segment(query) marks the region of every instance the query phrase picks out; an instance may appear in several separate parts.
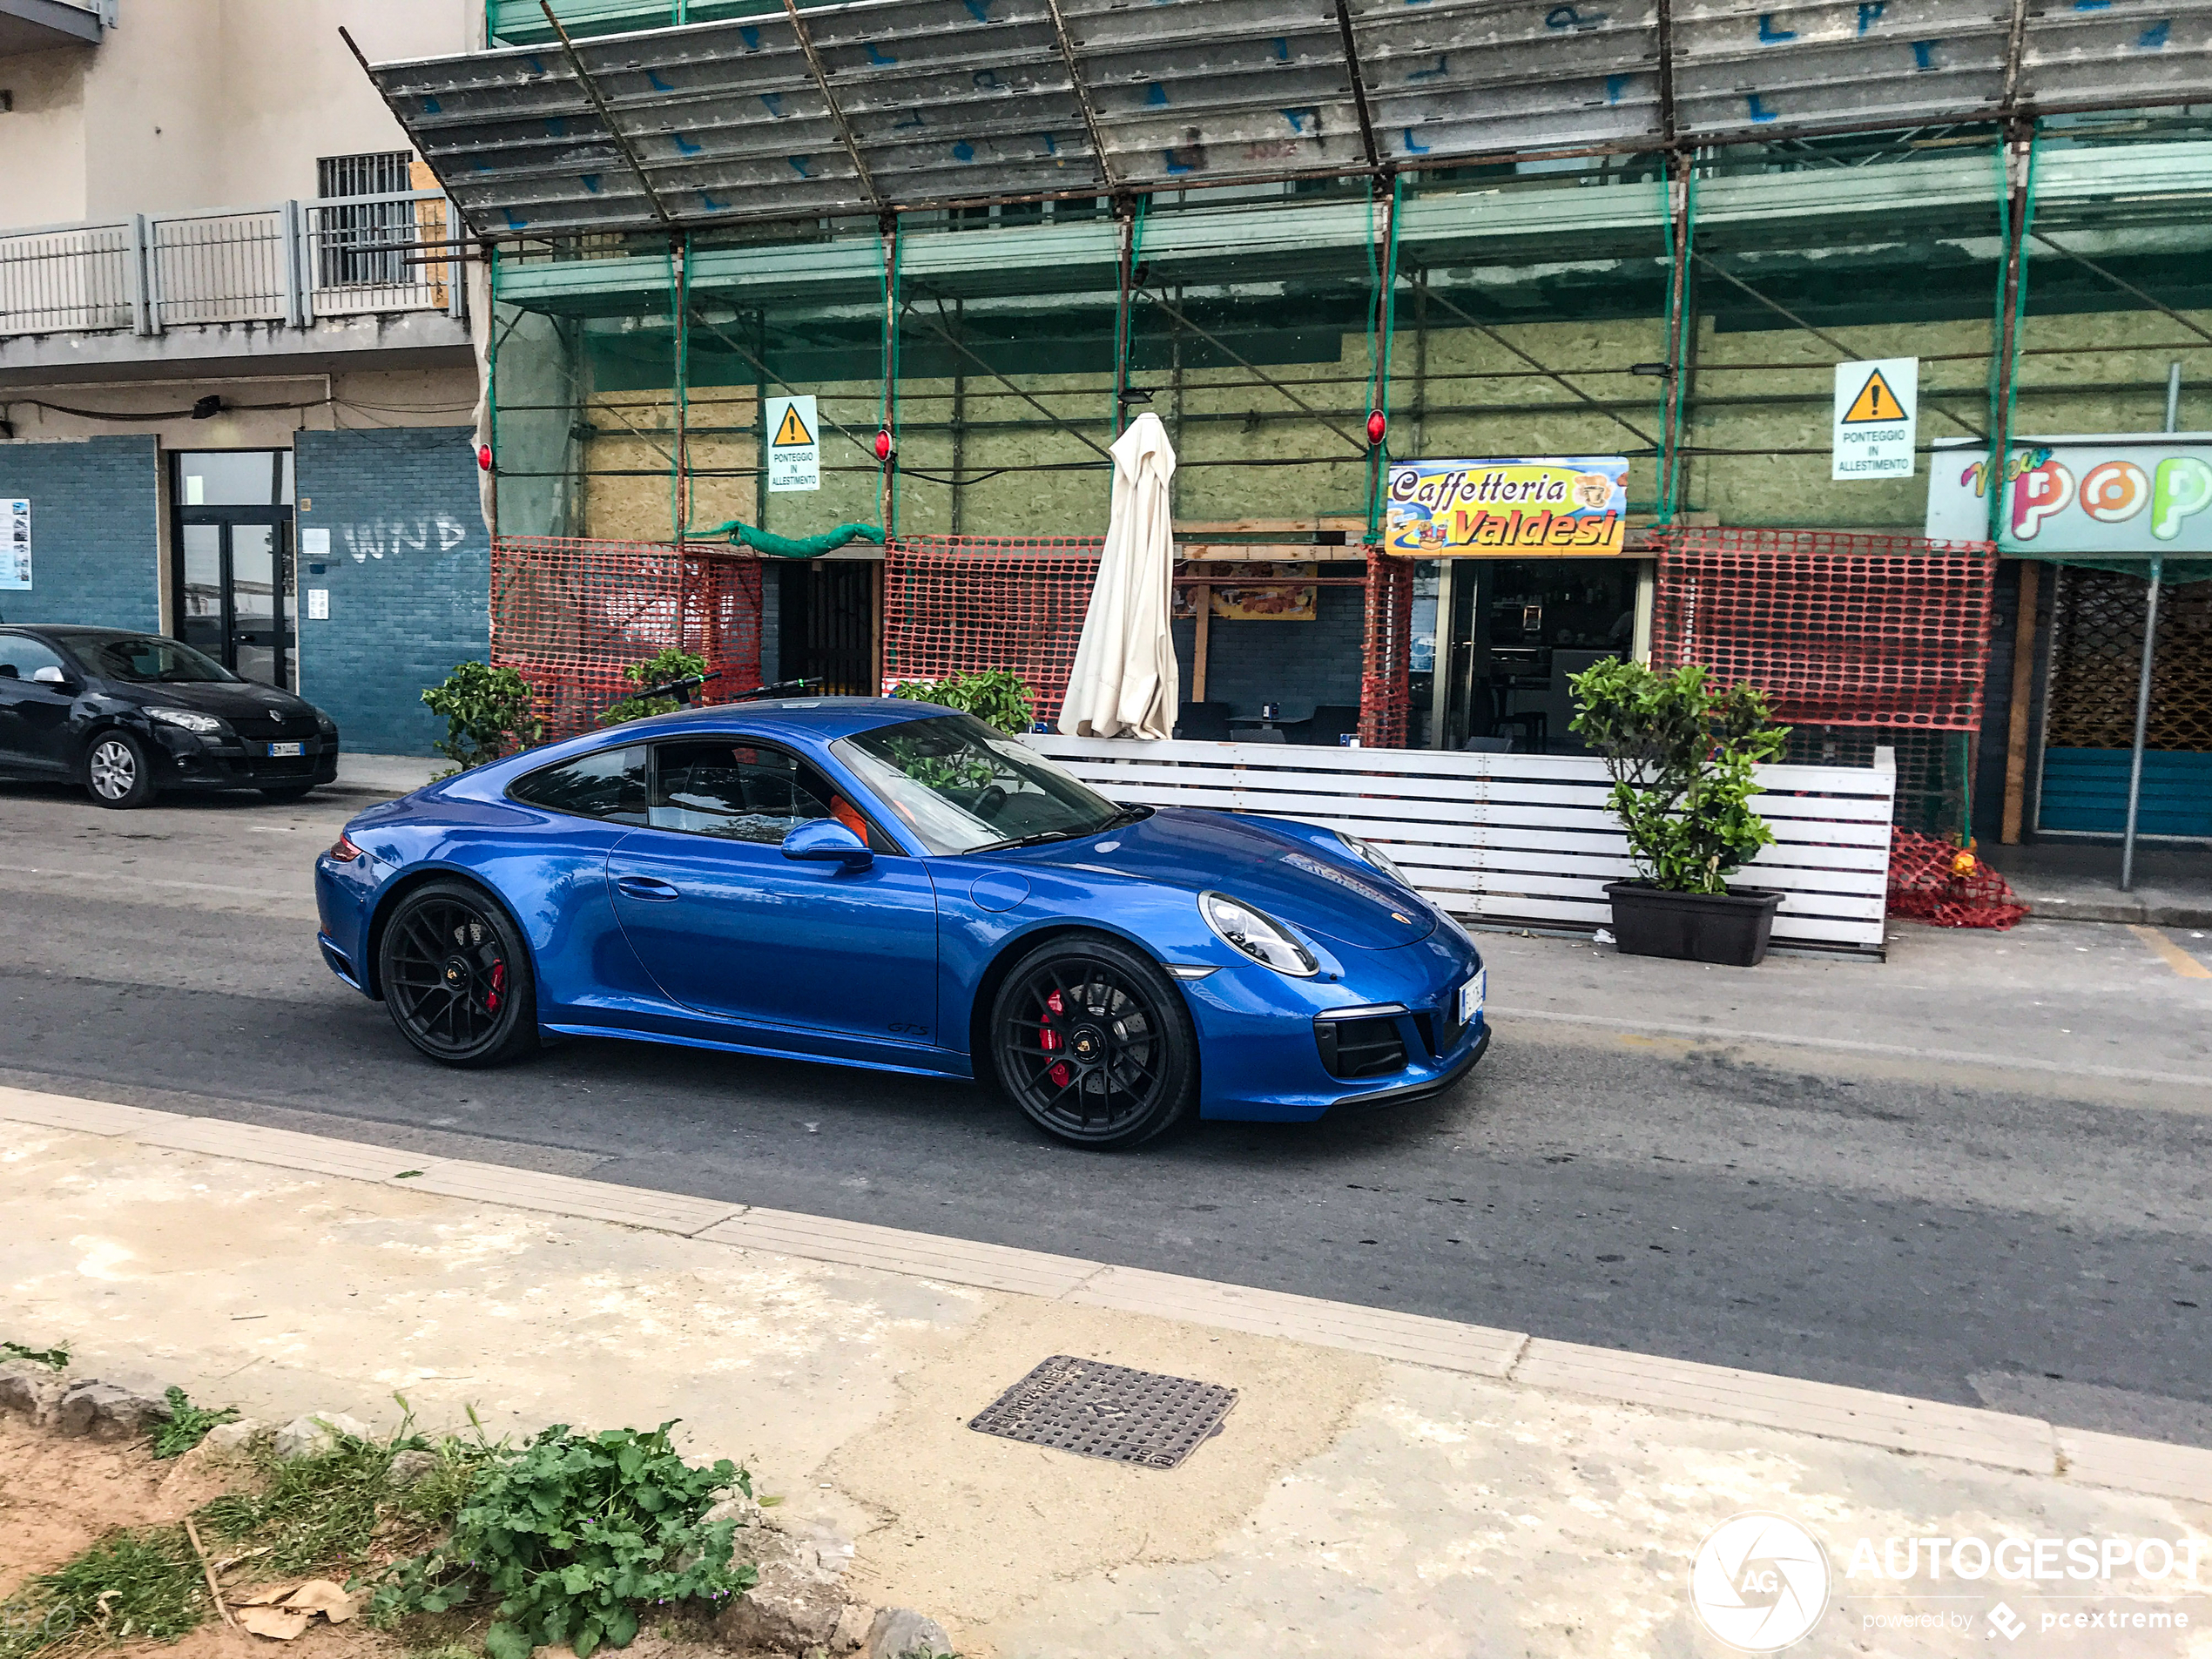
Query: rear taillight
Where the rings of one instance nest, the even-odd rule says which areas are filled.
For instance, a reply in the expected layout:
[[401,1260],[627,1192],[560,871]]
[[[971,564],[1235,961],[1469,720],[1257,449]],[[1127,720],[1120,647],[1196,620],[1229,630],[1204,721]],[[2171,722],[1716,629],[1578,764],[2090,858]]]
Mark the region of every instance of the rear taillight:
[[362,850],[351,841],[343,833],[329,849],[329,857],[342,862],[349,862],[363,857]]

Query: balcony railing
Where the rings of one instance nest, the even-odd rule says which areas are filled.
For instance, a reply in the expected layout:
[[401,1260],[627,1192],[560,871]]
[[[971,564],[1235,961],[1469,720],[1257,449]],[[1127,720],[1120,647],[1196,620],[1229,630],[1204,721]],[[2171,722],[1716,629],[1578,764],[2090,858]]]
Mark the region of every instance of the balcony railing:
[[465,314],[458,217],[441,192],[409,192],[171,215],[143,215],[107,222],[0,232],[0,337],[70,332],[130,332],[151,335],[177,326],[263,321],[305,328],[320,318],[424,311]]

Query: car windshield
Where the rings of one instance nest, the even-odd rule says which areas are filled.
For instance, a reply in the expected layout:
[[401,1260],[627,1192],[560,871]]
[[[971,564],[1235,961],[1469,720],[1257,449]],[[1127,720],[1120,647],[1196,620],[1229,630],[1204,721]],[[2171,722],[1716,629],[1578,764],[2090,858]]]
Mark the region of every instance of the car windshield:
[[965,714],[953,714],[884,726],[835,743],[832,752],[874,789],[880,799],[936,854],[973,852],[1035,840],[1072,839],[1100,831],[1130,815],[1036,751]]
[[232,682],[238,678],[213,660],[181,642],[159,637],[118,632],[71,635],[65,644],[91,673],[101,678],[133,683]]

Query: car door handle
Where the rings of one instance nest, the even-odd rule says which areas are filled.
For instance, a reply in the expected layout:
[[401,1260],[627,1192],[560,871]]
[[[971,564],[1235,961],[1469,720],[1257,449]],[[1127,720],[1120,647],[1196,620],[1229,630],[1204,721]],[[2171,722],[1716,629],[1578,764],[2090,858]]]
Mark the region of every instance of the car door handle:
[[678,889],[671,884],[657,879],[640,876],[624,876],[617,878],[616,887],[623,895],[636,900],[651,901],[672,900],[679,897]]

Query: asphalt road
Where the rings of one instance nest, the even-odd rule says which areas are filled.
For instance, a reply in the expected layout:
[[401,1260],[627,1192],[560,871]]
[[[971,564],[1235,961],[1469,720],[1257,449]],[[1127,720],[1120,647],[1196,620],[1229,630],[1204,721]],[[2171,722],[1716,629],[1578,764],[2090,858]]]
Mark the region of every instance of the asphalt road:
[[[317,960],[306,867],[360,800],[273,807],[248,798],[106,813],[60,790],[0,786],[0,1081],[1097,1258],[1526,1330],[1543,1335],[2047,1415],[2066,1422],[2212,1446],[2212,980],[2188,979],[2124,927],[2030,923],[2009,935],[1903,935],[1886,967],[1775,958],[1754,974],[1642,963],[1550,938],[1487,937],[1499,1040],[1472,1080],[1443,1100],[1299,1128],[1205,1123],[1134,1156],[1084,1155],[1049,1143],[994,1095],[974,1087],[614,1042],[574,1042],[502,1071],[449,1073],[415,1057],[375,1006],[340,985]],[[2206,961],[2212,941],[2177,932],[2168,941]]]

